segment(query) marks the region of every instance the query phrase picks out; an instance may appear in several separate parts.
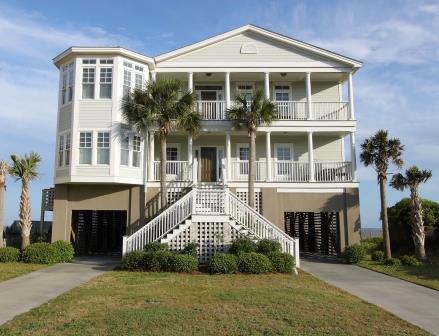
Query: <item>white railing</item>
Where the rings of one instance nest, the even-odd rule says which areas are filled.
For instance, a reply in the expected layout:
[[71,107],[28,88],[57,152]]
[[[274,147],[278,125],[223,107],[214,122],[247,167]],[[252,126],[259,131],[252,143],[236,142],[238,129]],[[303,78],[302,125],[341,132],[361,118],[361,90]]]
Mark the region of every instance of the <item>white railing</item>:
[[[191,181],[191,170],[188,161],[166,161],[166,181]],[[154,180],[159,182],[160,178],[160,161],[154,161]]]
[[314,164],[315,176],[315,180],[319,182],[341,182],[352,181],[352,169],[351,162],[315,162]]
[[142,250],[145,245],[158,240],[165,236],[166,234],[179,225],[192,214],[193,200],[193,196],[194,190],[193,190],[187,194],[160,214],[132,235],[123,237],[123,255],[130,252],[135,251]]
[[204,101],[200,100],[202,101],[196,101],[195,103],[195,107],[196,111],[200,114],[203,120],[225,120],[225,101]]
[[[231,165],[231,181],[244,181],[248,180],[249,165],[249,161],[232,160]],[[266,161],[255,161],[255,181],[262,181],[266,180],[267,176],[266,169]]]
[[274,101],[277,108],[277,120],[307,120],[307,106],[306,102],[288,101]]
[[225,194],[223,189],[194,189],[193,197],[195,198],[195,203],[194,213],[199,214],[224,214],[225,212],[224,204],[224,200]]
[[312,105],[313,115],[315,120],[346,120],[350,119],[350,106],[349,102],[313,102]]
[[225,191],[226,197],[226,202],[225,207],[228,211],[228,214],[240,225],[246,229],[258,239],[273,239],[279,241],[282,247],[282,251],[290,254],[294,256],[297,267],[300,267],[299,252],[299,240],[289,236],[275,225],[261,215],[242,201],[229,191]]
[[272,168],[271,172],[273,181],[286,182],[305,182],[309,180],[309,166],[308,162],[286,161],[272,161]]

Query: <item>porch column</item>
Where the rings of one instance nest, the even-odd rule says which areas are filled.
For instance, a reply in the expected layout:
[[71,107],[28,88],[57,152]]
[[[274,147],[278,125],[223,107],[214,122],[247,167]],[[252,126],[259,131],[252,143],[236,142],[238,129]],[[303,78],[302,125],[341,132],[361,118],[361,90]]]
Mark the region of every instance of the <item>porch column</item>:
[[269,72],[265,72],[264,81],[265,97],[266,99],[270,99],[270,94],[269,77],[270,73]]
[[193,143],[193,139],[191,135],[188,135],[188,141],[187,154],[188,162],[189,166],[191,166],[193,161],[193,149],[192,151]]
[[231,179],[232,174],[231,173],[231,139],[230,132],[226,132],[226,150],[227,168],[227,180],[230,181]]
[[306,89],[307,105],[308,119],[311,120],[313,119],[312,103],[311,78],[311,74],[312,73],[308,72],[306,74]]
[[351,153],[351,163],[352,175],[352,179],[353,181],[357,181],[357,172],[356,155],[356,151],[355,144],[356,146],[355,136],[355,132],[350,132],[350,141],[351,149],[350,147]]
[[348,90],[349,96],[350,114],[350,119],[353,120],[355,119],[354,106],[353,89],[352,72],[349,72],[348,77]]
[[148,171],[149,174],[148,179],[149,181],[153,181],[154,179],[154,132],[150,131],[149,134],[149,148]]
[[309,180],[310,182],[314,182],[315,181],[314,166],[313,144],[313,132],[309,131],[311,132],[308,132],[308,152],[309,172]]
[[225,72],[225,98],[226,108],[230,108],[231,105],[230,100],[231,99],[230,94],[230,72]]
[[193,72],[188,72],[188,91],[193,92]]
[[271,131],[267,131],[266,134],[266,161],[267,166],[266,168],[267,174],[266,178],[268,182],[269,181],[271,180],[272,172],[271,174],[272,169],[271,160]]

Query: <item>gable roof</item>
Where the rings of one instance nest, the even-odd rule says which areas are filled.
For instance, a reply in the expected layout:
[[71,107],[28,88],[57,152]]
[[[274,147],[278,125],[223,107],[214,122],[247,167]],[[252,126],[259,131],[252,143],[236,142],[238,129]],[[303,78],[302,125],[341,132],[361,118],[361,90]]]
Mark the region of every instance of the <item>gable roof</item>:
[[250,24],[232,30],[219,35],[214,36],[198,42],[154,57],[156,63],[171,59],[193,51],[213,44],[227,39],[234,36],[247,32],[253,32],[265,36],[274,40],[280,41],[295,47],[297,47],[321,56],[347,64],[355,68],[358,68],[362,66],[362,62],[339,54],[313,45],[266,29]]

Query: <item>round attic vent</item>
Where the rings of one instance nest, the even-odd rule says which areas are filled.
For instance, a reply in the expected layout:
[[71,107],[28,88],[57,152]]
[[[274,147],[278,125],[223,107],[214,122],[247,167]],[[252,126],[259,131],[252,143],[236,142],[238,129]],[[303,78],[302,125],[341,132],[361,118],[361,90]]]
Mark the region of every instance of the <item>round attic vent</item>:
[[255,44],[250,42],[248,43],[243,43],[240,50],[241,54],[257,54],[258,52],[258,50]]

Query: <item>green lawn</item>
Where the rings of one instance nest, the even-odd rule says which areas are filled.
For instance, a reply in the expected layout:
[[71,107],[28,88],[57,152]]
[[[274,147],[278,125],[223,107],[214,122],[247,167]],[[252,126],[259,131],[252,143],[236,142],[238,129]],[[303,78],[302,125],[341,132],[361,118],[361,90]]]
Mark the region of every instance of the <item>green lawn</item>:
[[372,270],[376,271],[408,281],[424,286],[434,289],[439,290],[439,264],[438,262],[422,264],[421,266],[404,266],[404,265],[395,267],[391,266],[387,266],[377,262],[371,261],[362,261],[359,265]]
[[214,276],[203,274],[190,275],[170,273],[134,273],[113,271],[99,277],[9,322],[0,328],[0,335],[116,335],[312,335],[427,335],[423,331],[372,305],[322,282],[302,271],[298,276],[273,274],[269,275],[244,275]]
[[12,278],[37,270],[43,268],[48,266],[46,265],[34,264],[18,263],[0,263],[0,282]]

